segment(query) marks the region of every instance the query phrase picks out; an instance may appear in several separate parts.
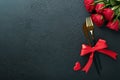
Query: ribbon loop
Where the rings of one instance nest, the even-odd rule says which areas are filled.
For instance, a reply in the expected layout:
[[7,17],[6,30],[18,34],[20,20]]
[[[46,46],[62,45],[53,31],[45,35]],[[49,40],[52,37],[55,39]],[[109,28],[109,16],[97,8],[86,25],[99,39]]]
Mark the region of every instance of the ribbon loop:
[[110,50],[105,49],[108,47],[105,40],[101,39],[100,38],[94,47],[92,47],[88,45],[83,44],[82,46],[82,50],[81,51],[80,56],[84,56],[88,54],[90,54],[88,61],[84,67],[83,67],[82,71],[85,71],[87,73],[89,70],[93,62],[94,54],[95,51],[97,51],[110,57],[115,60],[117,59],[117,53]]

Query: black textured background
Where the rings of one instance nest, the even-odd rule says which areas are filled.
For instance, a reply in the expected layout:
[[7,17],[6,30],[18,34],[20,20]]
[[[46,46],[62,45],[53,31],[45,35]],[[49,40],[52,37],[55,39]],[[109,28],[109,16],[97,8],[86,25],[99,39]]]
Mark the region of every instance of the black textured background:
[[[82,25],[85,20],[85,18],[90,15],[86,12],[86,11],[83,4],[83,0],[0,0],[0,80],[114,80],[120,80],[120,61],[119,56],[117,61],[115,61],[103,55],[100,55],[101,60],[103,68],[102,75],[101,77],[98,76],[93,63],[92,67],[87,75],[84,73],[80,71],[75,73],[72,69],[76,61],[83,61],[83,60],[79,55],[80,48],[82,43],[86,43],[86,41],[83,35],[82,30]],[[109,49],[111,49],[119,53],[120,55],[120,32],[118,32],[112,31],[106,28],[99,28],[95,27],[96,39],[100,38],[99,37],[107,40],[109,47]]]

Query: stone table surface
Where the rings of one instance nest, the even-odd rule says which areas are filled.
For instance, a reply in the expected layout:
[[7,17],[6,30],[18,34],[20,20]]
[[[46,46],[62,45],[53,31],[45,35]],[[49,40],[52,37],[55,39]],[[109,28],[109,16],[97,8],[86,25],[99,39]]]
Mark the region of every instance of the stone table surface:
[[[90,15],[85,9],[83,4],[83,0],[0,0],[0,80],[111,80],[115,79],[116,80],[120,80],[120,62],[119,55],[117,60],[118,61],[115,61],[104,55],[100,54],[101,62],[103,69],[101,73],[101,77],[98,76],[96,72],[94,64],[92,66],[88,74],[84,74],[86,73],[80,71],[76,72],[74,72],[72,68],[73,68],[75,62],[78,61],[84,61],[84,59],[79,56],[79,53],[81,48],[81,44],[83,43],[87,43],[87,42],[82,31],[82,25],[84,22],[86,17]],[[107,40],[110,49],[115,51],[119,54],[120,54],[120,32],[116,32],[108,29],[104,26],[101,28],[95,27],[96,40],[97,39],[101,38]]]

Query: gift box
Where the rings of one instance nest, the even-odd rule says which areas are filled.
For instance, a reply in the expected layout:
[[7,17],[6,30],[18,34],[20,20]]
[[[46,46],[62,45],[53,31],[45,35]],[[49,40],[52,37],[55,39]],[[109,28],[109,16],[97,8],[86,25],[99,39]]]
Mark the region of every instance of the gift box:
[[116,60],[113,59],[108,56],[107,56],[96,51],[95,53],[99,55],[101,63],[102,69],[100,72],[100,75],[98,74],[94,63],[91,66],[88,72],[86,74],[85,72],[80,70],[78,71],[74,71],[73,68],[76,61],[80,61],[80,65],[78,66],[84,66],[88,60],[89,59],[89,55],[83,56],[81,58],[80,53],[82,48],[81,44],[88,44],[87,40],[84,35],[82,28],[82,27],[85,22],[86,17],[90,16],[90,15],[85,8],[84,4],[84,0],[9,0],[11,1],[4,0],[0,0],[0,55],[0,80],[111,80],[115,79],[119,80],[120,78],[119,74],[120,70],[120,62],[119,57],[120,49],[120,31],[115,31],[107,28],[105,24],[100,27],[96,25],[94,25],[94,31],[96,43],[99,39],[101,39],[105,40],[108,46],[107,49],[111,50],[117,53],[118,56],[117,56]]

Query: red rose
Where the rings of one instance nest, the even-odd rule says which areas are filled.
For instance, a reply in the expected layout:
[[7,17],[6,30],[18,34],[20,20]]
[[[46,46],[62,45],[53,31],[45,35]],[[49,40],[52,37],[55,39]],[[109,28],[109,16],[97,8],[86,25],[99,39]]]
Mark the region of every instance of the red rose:
[[88,12],[92,12],[93,11],[95,7],[94,4],[94,0],[84,0],[84,4],[86,9]]
[[111,21],[113,19],[114,15],[114,11],[113,10],[109,8],[105,8],[103,11],[103,14],[106,20]]
[[114,20],[109,22],[108,21],[107,27],[110,29],[117,31],[119,30],[119,20]]
[[97,13],[102,13],[103,9],[105,6],[105,4],[103,3],[100,3],[96,4],[96,5],[95,9]]
[[98,26],[102,26],[104,22],[103,16],[100,14],[93,14],[92,13],[91,18],[93,22],[94,23]]

